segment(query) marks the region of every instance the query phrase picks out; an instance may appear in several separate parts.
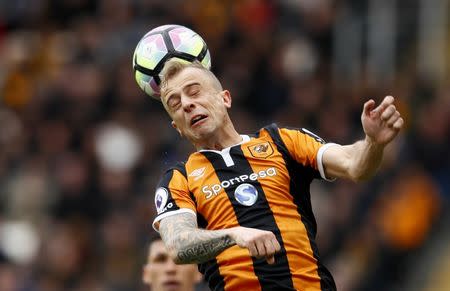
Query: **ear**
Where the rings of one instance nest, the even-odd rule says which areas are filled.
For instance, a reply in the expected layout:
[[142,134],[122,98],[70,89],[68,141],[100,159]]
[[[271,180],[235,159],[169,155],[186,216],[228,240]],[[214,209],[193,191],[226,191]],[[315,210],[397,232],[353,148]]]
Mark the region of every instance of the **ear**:
[[174,121],[172,121],[171,124],[174,129],[179,133],[181,137],[183,136],[181,132]]
[[142,275],[142,280],[144,284],[150,285],[151,283],[151,277],[149,273],[150,272],[149,267],[151,267],[147,264],[143,266]]
[[194,282],[196,283],[200,283],[202,281],[203,277],[201,273],[197,270],[196,271],[194,277]]
[[231,108],[232,100],[231,94],[228,90],[224,90],[220,93],[221,95],[226,108]]

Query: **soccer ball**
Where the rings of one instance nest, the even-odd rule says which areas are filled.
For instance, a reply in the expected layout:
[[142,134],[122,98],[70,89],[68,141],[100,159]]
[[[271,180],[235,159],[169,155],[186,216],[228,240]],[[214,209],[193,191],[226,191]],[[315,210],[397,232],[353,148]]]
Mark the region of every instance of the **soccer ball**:
[[161,79],[159,75],[166,61],[172,58],[176,58],[183,62],[192,62],[197,59],[205,68],[210,69],[211,65],[211,59],[209,51],[205,42],[200,35],[188,28],[180,25],[162,25],[151,30],[143,36],[137,45],[133,57],[133,67],[136,81],[141,89],[147,94],[156,99],[160,99],[160,85]]

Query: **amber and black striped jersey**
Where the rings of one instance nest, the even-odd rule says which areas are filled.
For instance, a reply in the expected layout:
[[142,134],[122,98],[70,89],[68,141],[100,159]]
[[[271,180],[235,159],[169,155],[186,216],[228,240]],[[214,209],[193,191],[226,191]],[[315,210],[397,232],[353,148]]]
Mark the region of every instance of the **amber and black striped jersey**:
[[199,265],[199,269],[204,275],[212,290],[336,290],[334,281],[330,273],[321,263],[315,241],[316,231],[316,224],[311,205],[309,188],[313,178],[325,178],[322,162],[322,154],[330,144],[325,144],[321,138],[304,129],[295,129],[279,128],[273,123],[252,136],[243,136],[243,143],[219,151],[203,150],[191,154],[186,162],[173,167],[164,174],[155,193],[155,202],[158,214],[153,223],[154,229],[158,229],[159,221],[165,217],[185,212],[196,214],[199,227],[210,230],[224,229],[239,226],[268,230],[274,233],[281,246],[281,251],[275,255],[275,264],[268,264],[264,258],[258,259],[250,256],[248,250],[237,246],[230,247],[218,255],[215,259]]

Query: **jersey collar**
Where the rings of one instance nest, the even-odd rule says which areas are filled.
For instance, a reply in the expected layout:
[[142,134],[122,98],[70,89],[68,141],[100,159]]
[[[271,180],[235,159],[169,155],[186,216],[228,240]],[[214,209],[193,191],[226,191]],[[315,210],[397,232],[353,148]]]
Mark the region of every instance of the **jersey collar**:
[[239,135],[242,137],[242,141],[236,144],[225,148],[219,151],[220,150],[204,149],[198,151],[201,152],[213,152],[220,153],[225,151],[229,151],[230,148],[235,146],[243,144],[247,142],[251,139],[249,135]]

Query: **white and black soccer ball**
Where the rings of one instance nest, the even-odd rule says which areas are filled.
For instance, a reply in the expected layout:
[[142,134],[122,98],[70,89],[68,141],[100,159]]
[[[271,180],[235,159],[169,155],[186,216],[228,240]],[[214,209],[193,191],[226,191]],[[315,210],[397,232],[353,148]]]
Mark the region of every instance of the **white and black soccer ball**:
[[201,36],[192,30],[184,26],[172,24],[174,25],[165,25],[154,28],[144,35],[138,43],[133,56],[133,67],[136,81],[141,89],[147,94],[152,97],[158,99],[160,98],[160,79],[159,75],[166,61],[172,58],[178,59],[184,62],[192,62],[197,59],[206,69],[211,69],[211,57],[206,43]]

